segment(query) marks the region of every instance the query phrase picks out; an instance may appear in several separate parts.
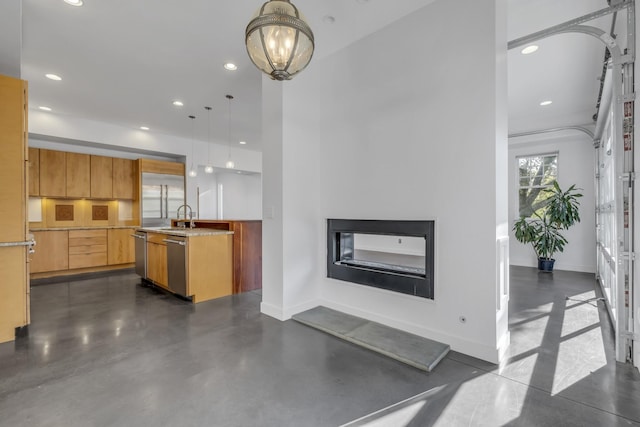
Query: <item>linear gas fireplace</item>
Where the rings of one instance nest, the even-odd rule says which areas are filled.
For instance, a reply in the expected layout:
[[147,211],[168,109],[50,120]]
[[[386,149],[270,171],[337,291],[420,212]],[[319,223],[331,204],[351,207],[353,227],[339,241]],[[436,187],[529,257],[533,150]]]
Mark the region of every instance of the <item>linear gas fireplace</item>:
[[434,298],[434,220],[417,221],[328,219],[327,228],[327,277],[431,299]]

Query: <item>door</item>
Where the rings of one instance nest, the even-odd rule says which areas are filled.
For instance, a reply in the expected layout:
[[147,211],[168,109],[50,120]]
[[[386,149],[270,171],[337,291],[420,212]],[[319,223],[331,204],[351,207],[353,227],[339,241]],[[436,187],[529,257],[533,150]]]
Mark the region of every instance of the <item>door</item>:
[[0,342],[12,341],[15,337],[15,329],[29,324],[29,294],[27,224],[27,166],[28,155],[26,139],[27,135],[27,120],[26,115],[27,85],[25,81],[4,76],[0,76],[0,145],[2,149],[0,153],[0,186],[0,217],[2,221],[0,225]]

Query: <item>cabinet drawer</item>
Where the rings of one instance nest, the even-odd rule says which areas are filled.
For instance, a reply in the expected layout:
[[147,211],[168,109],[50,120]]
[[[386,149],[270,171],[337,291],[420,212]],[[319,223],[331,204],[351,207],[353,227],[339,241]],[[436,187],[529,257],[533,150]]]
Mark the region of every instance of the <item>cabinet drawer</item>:
[[69,254],[69,268],[71,269],[103,266],[107,264],[107,255],[106,250],[101,253],[91,253],[73,254]]
[[101,238],[101,237],[106,239],[106,229],[100,229],[96,230],[69,230],[69,239],[90,238]]
[[[101,251],[106,252],[107,240],[107,235],[106,230],[75,230],[69,231],[69,249],[70,253],[97,252]],[[102,247],[102,250],[84,250],[90,247]]]
[[167,246],[166,245],[166,243],[162,241],[171,237],[169,236],[164,234],[148,233],[147,236],[147,242],[159,244]]
[[80,254],[103,253],[107,253],[107,245],[105,244],[103,245],[87,245],[69,246],[69,255],[76,254]]

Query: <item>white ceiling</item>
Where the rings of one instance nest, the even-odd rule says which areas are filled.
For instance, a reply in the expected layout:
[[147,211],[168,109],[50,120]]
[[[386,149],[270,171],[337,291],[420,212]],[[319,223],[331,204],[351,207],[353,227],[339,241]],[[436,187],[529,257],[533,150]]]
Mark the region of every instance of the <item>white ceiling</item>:
[[[23,0],[23,28],[22,77],[29,81],[31,109],[43,105],[53,108],[52,114],[71,115],[131,127],[148,126],[155,132],[191,138],[194,131],[188,115],[197,115],[195,138],[208,141],[208,116],[203,106],[213,106],[211,139],[227,140],[227,93],[232,94],[232,140],[247,140],[247,148],[260,149],[261,73],[249,62],[244,45],[244,28],[262,0],[227,2],[207,0],[161,1],[86,0],[83,7],[68,6],[61,0]],[[539,52],[525,57],[515,50],[508,53],[510,132],[564,125],[589,123],[595,111],[604,46],[599,42],[584,35],[561,35],[541,41]],[[316,37],[316,60],[342,48],[435,0],[401,0],[393,2],[377,0],[295,0],[295,4],[307,17]],[[605,7],[606,0],[509,0],[509,40],[528,34]],[[227,60],[236,63],[240,69],[232,74],[221,67]],[[47,73],[59,74],[64,79],[57,83],[43,77]],[[612,21],[609,16],[598,23],[608,31]],[[544,109],[537,104],[547,98],[555,102]],[[178,109],[171,104],[176,98],[186,105]],[[324,18],[329,15],[335,18],[334,24],[326,23]]]
[[[509,127],[510,133],[573,125],[584,125],[593,124],[592,118],[595,113],[605,51],[604,43],[591,36],[573,33],[553,36],[536,42],[539,47],[538,51],[529,55],[521,55],[521,48],[510,50],[508,55]],[[512,40],[608,7],[606,0],[509,0],[508,40]],[[620,12],[614,29],[619,41],[624,44],[626,27],[625,22],[626,12]],[[610,33],[613,15],[582,24],[598,27]],[[554,103],[543,108],[538,103],[549,99]]]
[[[244,28],[263,1],[232,1],[194,0],[172,1],[144,0],[85,0],[82,7],[69,6],[61,0],[23,0],[23,27],[22,78],[29,80],[31,109],[43,105],[52,108],[54,114],[62,114],[109,122],[132,128],[148,125],[151,131],[191,138],[195,132],[188,115],[196,115],[195,138],[208,141],[209,116],[203,106],[211,106],[211,138],[227,142],[227,93],[235,97],[231,104],[232,140],[248,142],[247,148],[260,149],[261,107],[261,74],[249,61],[244,44]],[[329,54],[432,2],[434,0],[405,0],[398,2],[343,0],[296,0],[295,4],[308,19],[316,38],[316,59]],[[227,60],[236,63],[240,69],[232,74],[222,68]],[[47,72],[63,76],[63,81],[54,82],[43,77]],[[178,109],[171,104],[177,98],[186,105]],[[335,18],[333,25],[323,22],[327,14]]]

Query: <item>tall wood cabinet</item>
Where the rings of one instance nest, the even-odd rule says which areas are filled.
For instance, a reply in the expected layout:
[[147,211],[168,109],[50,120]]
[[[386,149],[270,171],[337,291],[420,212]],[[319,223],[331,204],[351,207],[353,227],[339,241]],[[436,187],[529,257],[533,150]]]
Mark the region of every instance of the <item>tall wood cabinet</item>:
[[27,237],[27,211],[28,173],[26,165],[28,160],[27,137],[27,82],[22,80],[0,75],[0,139],[0,189],[0,252],[0,343],[15,339],[15,329],[29,324],[29,301],[28,248],[25,244]]

